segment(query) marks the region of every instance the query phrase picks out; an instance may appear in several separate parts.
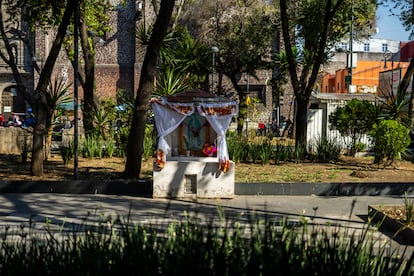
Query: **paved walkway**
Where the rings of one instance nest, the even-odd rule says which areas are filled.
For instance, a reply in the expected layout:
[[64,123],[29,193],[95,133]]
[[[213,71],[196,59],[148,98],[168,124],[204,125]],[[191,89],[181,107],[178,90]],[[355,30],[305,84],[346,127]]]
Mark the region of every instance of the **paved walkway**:
[[[151,199],[153,198],[128,196],[73,194],[30,193],[32,194],[0,194],[0,226],[18,226],[31,223],[34,228],[44,228],[46,220],[49,224],[64,228],[71,229],[108,217],[115,218],[119,216],[135,223],[146,223],[159,226],[167,224],[174,220],[181,219],[188,215],[194,215],[206,220],[218,218],[218,209],[228,218],[236,218],[248,221],[250,214],[265,215],[279,219],[287,217],[292,220],[299,220],[305,216],[310,222],[323,225],[329,223],[335,225],[347,225],[357,229],[363,229],[366,225],[367,214],[369,205],[386,204],[403,204],[403,197],[362,196],[348,197],[290,196],[237,196],[233,199],[185,200]],[[391,250],[395,249],[402,250],[406,247],[403,241],[398,241],[378,231],[375,236],[383,243],[388,245]],[[413,252],[414,246],[407,247],[409,253]]]

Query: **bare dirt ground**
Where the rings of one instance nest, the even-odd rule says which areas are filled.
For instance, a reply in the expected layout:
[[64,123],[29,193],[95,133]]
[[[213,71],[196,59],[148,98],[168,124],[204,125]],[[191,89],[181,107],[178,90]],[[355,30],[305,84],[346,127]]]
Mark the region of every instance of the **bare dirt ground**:
[[[377,182],[394,182],[398,183],[409,182],[414,182],[414,163],[407,161],[396,161],[392,166],[386,167],[374,165],[370,157],[357,158],[343,157],[341,162],[324,164],[320,163],[293,163],[271,164],[264,165],[260,164],[237,163],[235,166],[235,182],[319,182],[323,183],[348,182],[364,183]],[[45,173],[43,177],[34,177],[30,175],[30,160],[24,164],[20,161],[20,156],[16,155],[0,155],[0,180],[69,180],[74,179],[74,169],[73,160],[69,165],[64,165],[62,159],[59,154],[54,154],[44,163]],[[87,159],[78,157],[78,179],[84,180],[89,179],[103,180],[118,179],[123,178],[125,159],[116,157],[111,158],[93,159]],[[152,160],[142,162],[141,178],[152,179]]]

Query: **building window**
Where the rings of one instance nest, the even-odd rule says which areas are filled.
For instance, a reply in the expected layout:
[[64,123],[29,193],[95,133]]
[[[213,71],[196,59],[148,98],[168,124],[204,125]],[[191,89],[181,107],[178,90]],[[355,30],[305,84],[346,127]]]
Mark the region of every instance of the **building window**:
[[341,44],[341,48],[343,51],[347,51],[348,49],[348,44],[347,43],[343,43]]
[[364,52],[369,52],[370,50],[370,44],[368,43],[364,43]]
[[388,44],[383,43],[382,46],[382,52],[384,52],[388,51]]
[[11,47],[14,57],[15,60],[14,61],[16,65],[20,64],[18,62],[19,59],[18,54],[18,49],[16,44],[12,44]]

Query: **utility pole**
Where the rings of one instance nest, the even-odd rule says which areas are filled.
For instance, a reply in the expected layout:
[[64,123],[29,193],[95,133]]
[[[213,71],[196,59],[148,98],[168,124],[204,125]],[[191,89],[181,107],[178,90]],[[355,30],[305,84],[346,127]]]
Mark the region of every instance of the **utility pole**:
[[354,11],[354,0],[352,0],[351,7],[351,16],[350,35],[350,40],[349,44],[350,50],[350,55],[349,62],[350,60],[349,69],[349,77],[348,90],[348,94],[349,92],[353,82],[352,78],[353,78],[352,72],[353,68],[352,69],[353,65],[353,25],[354,15],[353,17]]
[[78,126],[79,128],[78,115],[78,109],[79,111],[78,104],[78,61],[79,57],[78,46],[78,40],[79,36],[78,32],[79,26],[79,0],[75,0],[74,23],[74,177],[76,181],[78,178],[78,139],[79,133]]
[[216,93],[215,92],[214,90],[215,90],[214,78],[215,72],[215,57],[216,55],[219,51],[218,47],[214,46],[211,48],[212,52],[212,62],[213,60],[212,67],[212,85],[211,83],[212,89],[212,94]]

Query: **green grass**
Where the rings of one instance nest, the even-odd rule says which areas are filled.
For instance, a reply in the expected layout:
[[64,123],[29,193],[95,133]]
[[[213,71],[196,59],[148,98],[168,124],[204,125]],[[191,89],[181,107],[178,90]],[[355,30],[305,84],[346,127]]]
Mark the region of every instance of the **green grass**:
[[328,175],[328,179],[330,179],[334,180],[338,178],[338,175],[335,173],[329,173]]

